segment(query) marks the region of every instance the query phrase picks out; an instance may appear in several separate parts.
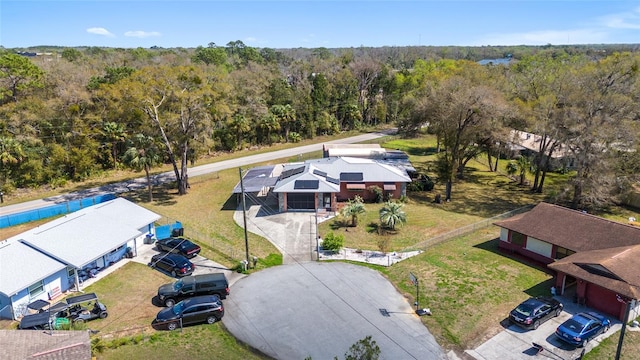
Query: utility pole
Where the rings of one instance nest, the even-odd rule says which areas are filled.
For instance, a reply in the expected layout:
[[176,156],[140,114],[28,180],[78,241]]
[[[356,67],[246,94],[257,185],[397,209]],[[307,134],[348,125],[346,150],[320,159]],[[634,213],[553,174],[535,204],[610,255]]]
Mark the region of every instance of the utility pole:
[[246,255],[246,260],[247,268],[249,265],[249,250],[248,237],[247,228],[246,211],[245,194],[243,181],[242,168],[239,168],[240,183],[241,187],[242,201],[243,216],[244,230],[245,245]]
[[319,261],[320,260],[319,255],[319,239],[320,237],[318,231],[318,210],[316,205],[315,214],[315,229],[316,241],[316,245],[317,261]]
[[618,294],[617,296],[618,301],[625,304],[625,310],[624,319],[622,323],[622,326],[615,357],[615,360],[619,360],[620,359],[622,347],[629,315],[631,301],[632,300]]

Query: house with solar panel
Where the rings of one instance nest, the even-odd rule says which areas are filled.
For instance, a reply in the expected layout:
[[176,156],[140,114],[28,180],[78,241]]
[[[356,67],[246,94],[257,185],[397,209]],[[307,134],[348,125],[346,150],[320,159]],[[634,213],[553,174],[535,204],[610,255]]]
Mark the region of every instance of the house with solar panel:
[[338,203],[352,199],[357,195],[361,196],[365,201],[375,199],[376,195],[370,187],[375,186],[382,190],[385,199],[398,199],[406,194],[406,187],[412,180],[404,168],[372,159],[349,157],[330,157],[326,158],[309,160],[303,162],[286,164],[274,166],[265,166],[249,170],[243,177],[242,184],[238,184],[234,190],[235,194],[242,194],[242,186],[246,192],[267,197],[271,196],[277,203],[279,212],[296,211],[312,211],[321,210],[333,212],[338,211]]

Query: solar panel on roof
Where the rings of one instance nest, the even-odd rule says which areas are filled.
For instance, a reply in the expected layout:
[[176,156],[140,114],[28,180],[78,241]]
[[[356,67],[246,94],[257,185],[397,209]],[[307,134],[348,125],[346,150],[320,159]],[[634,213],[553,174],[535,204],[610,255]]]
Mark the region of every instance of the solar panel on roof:
[[363,181],[363,173],[350,173],[344,172],[340,174],[340,180],[343,181]]
[[294,189],[318,189],[319,187],[319,180],[296,180],[294,184]]
[[303,166],[301,167],[300,167],[283,171],[279,177],[280,180],[285,179],[294,175],[300,174],[300,173],[304,172],[305,167]]
[[319,170],[318,169],[314,169],[313,172],[313,174],[318,175],[324,177],[328,176],[327,175],[327,173]]
[[338,185],[340,184],[340,180],[335,178],[329,177],[327,175],[326,179],[328,182]]

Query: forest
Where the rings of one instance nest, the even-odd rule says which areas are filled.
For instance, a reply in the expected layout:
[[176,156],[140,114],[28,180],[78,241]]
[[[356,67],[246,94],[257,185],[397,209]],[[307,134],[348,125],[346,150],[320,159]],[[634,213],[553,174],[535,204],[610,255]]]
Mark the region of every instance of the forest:
[[[638,45],[605,45],[486,47],[416,47],[277,49],[248,47],[241,41],[232,41],[222,47],[213,43],[195,48],[156,48],[42,47],[23,49],[0,49],[0,188],[6,195],[20,188],[53,187],[94,178],[113,169],[144,170],[147,176],[160,164],[171,164],[179,195],[188,193],[188,166],[200,158],[247,148],[301,140],[353,130],[365,131],[383,126],[397,128],[401,136],[412,137],[424,132],[438,137],[436,180],[446,185],[447,200],[456,181],[464,179],[466,163],[481,156],[497,171],[497,159],[508,152],[513,129],[539,135],[538,150],[531,156],[518,158],[517,165],[535,174],[530,191],[543,192],[546,173],[554,170],[550,160],[560,152],[569,152],[574,160],[570,173],[570,181],[558,200],[580,209],[602,208],[619,201],[638,181],[640,166],[638,147],[640,112],[640,54]],[[481,59],[509,59],[503,64],[479,65]]]

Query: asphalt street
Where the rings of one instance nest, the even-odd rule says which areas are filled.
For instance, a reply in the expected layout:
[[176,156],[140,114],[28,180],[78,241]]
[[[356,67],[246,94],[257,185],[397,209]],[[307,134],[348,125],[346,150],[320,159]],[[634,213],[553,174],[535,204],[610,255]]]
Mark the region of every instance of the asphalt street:
[[303,359],[309,357],[315,360],[342,358],[351,346],[369,335],[381,349],[380,359],[448,359],[445,354],[408,302],[379,272],[365,267],[339,262],[306,262],[273,267],[240,279],[232,286],[232,294],[224,301],[225,309],[224,326],[239,340],[275,359]]

